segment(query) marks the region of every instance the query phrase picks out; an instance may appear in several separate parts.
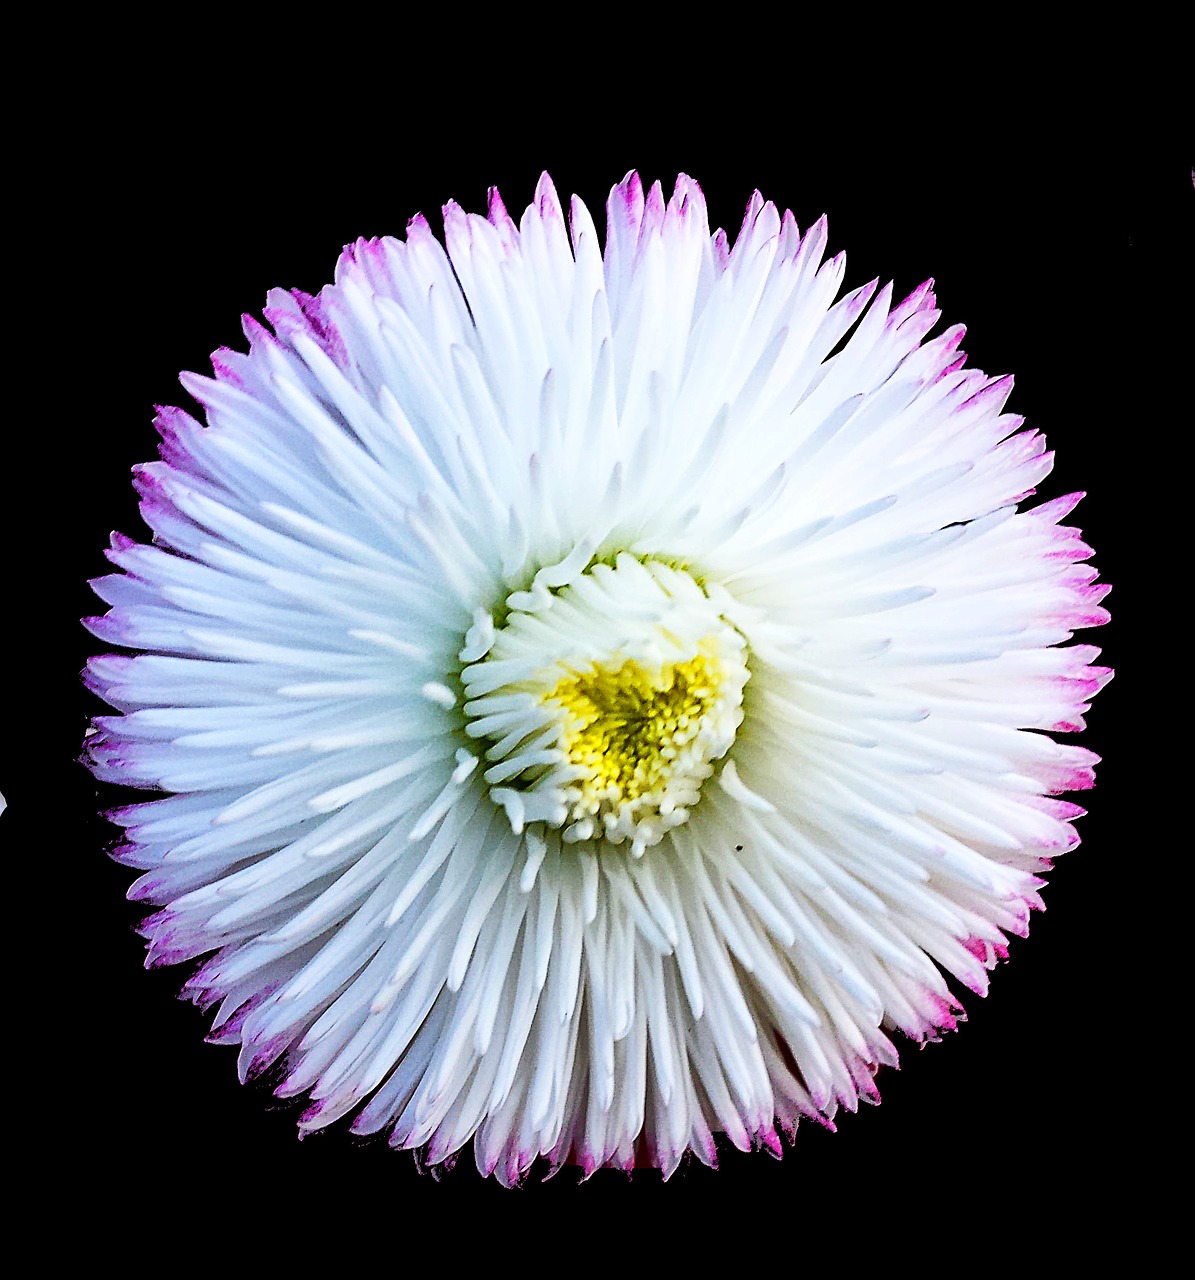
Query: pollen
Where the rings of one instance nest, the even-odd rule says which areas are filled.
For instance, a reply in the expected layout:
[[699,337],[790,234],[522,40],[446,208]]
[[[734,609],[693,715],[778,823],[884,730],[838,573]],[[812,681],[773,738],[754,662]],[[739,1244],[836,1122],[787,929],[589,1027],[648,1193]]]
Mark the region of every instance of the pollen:
[[663,787],[680,754],[699,735],[704,718],[714,703],[722,672],[715,657],[701,653],[689,661],[667,665],[653,671],[630,659],[616,666],[597,664],[590,673],[564,679],[543,696],[543,702],[559,706],[564,714],[563,745],[570,763],[580,771],[581,799],[573,806],[578,817],[634,801]]

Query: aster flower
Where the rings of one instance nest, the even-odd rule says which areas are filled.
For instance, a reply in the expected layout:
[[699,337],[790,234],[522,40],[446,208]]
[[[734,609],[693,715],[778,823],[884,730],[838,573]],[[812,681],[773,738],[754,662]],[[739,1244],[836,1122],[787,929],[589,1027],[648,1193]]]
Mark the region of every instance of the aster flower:
[[94,658],[88,683],[122,715],[98,717],[87,755],[98,778],[170,793],[112,814],[128,833],[115,856],[142,871],[129,896],[161,908],[144,923],[151,963],[202,962],[185,989],[214,1014],[214,1037],[239,1045],[242,1076],[277,1071],[281,1096],[308,1096],[305,1131],[341,1118],[441,1163],[472,1141],[479,1169],[512,1183],[534,1162],[675,1168],[688,1150],[713,1163],[716,1133],[745,1149],[874,1097],[876,1068],[896,1061],[895,1035],[932,1039],[960,1016],[945,974],[980,994],[1010,935],[1024,935],[1051,859],[1077,843],[1064,791],[1091,786],[1094,755],[1042,731],[1080,729],[1087,702],[1109,675],[1072,633],[1107,619],[1079,531],[1060,523],[1080,495],[1021,509],[1053,462],[1041,437],[1002,411],[1012,382],[965,369],[958,326],[929,339],[938,318],[930,282],[898,304],[873,282],[838,299],[845,259],[824,260],[825,220],[805,231],[757,195],[736,238],[710,234],[701,189],[682,176],[670,201],[631,175],[610,194],[604,252],[588,210],[574,199],[567,219],[547,178],[517,225],[493,192],[487,218],[445,208],[445,249],[420,217],[403,240],[357,241],[320,295],[271,292],[263,326],[246,317],[247,354],[217,352],[214,378],[183,377],[207,418],[161,411],[162,460],[136,469],[152,546],[113,536],[114,575],[95,584],[112,611],[88,623],[103,640],[138,653]]

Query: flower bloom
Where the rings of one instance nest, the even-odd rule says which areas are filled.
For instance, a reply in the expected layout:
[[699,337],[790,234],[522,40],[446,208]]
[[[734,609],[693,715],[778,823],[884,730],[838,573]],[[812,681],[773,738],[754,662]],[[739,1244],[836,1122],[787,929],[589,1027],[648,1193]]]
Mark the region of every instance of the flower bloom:
[[954,1026],[959,1011],[944,973],[980,994],[1010,935],[1023,935],[1051,859],[1074,845],[1077,807],[1056,794],[1092,785],[1094,755],[1042,731],[1080,729],[1087,702],[1109,675],[1071,633],[1106,620],[1079,531],[1060,523],[1080,495],[1020,509],[1052,465],[1042,438],[1002,411],[1012,381],[965,369],[958,326],[928,339],[938,317],[929,281],[897,305],[872,283],[837,300],[845,259],[824,260],[825,220],[806,231],[757,195],[735,240],[710,234],[701,189],[682,176],[670,201],[631,175],[610,194],[604,251],[583,203],[565,214],[547,178],[518,224],[492,192],[488,218],[445,208],[445,249],[418,216],[405,237],[355,242],[322,293],[271,292],[263,326],[246,317],[247,354],[217,352],[214,379],[183,376],[207,421],[163,409],[161,460],[135,469],[151,546],[115,534],[109,557],[121,571],[95,584],[112,611],[88,624],[103,641],[137,652],[93,659],[88,682],[120,715],[98,717],[87,755],[98,778],[170,793],[111,815],[128,831],[115,856],[142,871],[129,896],[161,908],[144,924],[152,964],[203,960],[186,990],[214,1015],[214,1037],[239,1044],[242,1076],[274,1069],[281,1096],[308,1095],[303,1130],[342,1118],[439,1163],[473,1140],[478,1168],[511,1183],[535,1161],[675,1169],[687,1150],[713,1163],[715,1134],[779,1151],[778,1132],[874,1098],[877,1066],[896,1062],[895,1031],[920,1042]]

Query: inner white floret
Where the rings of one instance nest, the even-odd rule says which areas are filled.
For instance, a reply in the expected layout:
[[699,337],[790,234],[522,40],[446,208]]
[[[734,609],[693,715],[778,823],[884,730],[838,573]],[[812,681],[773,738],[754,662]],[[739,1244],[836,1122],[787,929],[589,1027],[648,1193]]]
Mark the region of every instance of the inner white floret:
[[532,822],[563,829],[564,841],[630,842],[636,856],[687,819],[705,781],[731,747],[742,720],[743,689],[749,677],[746,643],[698,582],[684,569],[622,553],[612,563],[596,563],[564,587],[551,591],[541,583],[507,598],[505,623],[498,630],[479,619],[461,655],[468,661],[486,644],[488,652],[462,670],[468,736],[485,741],[483,775],[494,801],[504,807],[516,833]]

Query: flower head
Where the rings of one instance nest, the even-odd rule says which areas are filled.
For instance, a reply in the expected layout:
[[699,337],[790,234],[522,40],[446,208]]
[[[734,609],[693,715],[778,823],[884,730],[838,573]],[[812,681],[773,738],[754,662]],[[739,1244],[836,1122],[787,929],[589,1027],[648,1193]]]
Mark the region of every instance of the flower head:
[[403,240],[357,241],[320,295],[271,292],[264,327],[246,317],[249,353],[217,352],[214,379],[183,377],[207,417],[161,411],[162,460],[136,469],[152,545],[114,535],[96,635],[135,654],[94,658],[88,682],[121,714],[98,718],[88,757],[99,778],[170,793],[113,814],[128,833],[116,856],[143,871],[130,896],[161,908],[145,922],[151,962],[204,961],[186,984],[249,1076],[274,1067],[282,1096],[309,1095],[306,1130],[340,1118],[442,1162],[473,1140],[478,1167],[511,1182],[534,1162],[675,1168],[687,1150],[712,1163],[715,1134],[779,1151],[777,1132],[875,1096],[875,1070],[896,1060],[895,1031],[920,1041],[954,1025],[959,1011],[944,974],[981,993],[1011,934],[1023,934],[1051,859],[1074,845],[1077,807],[1054,796],[1091,785],[1095,756],[1042,731],[1080,729],[1087,702],[1109,675],[1071,634],[1106,619],[1078,531],[1060,523],[1078,497],[1021,508],[1052,464],[1042,438],[1002,411],[1012,382],[965,369],[959,327],[928,338],[938,318],[929,282],[897,305],[872,283],[837,300],[845,260],[824,260],[825,220],[806,231],[756,196],[734,241],[709,232],[701,189],[682,176],[670,201],[631,175],[610,194],[604,252],[587,209],[575,199],[567,219],[547,178],[517,225],[493,192],[488,218],[445,208],[446,250],[418,217]]

